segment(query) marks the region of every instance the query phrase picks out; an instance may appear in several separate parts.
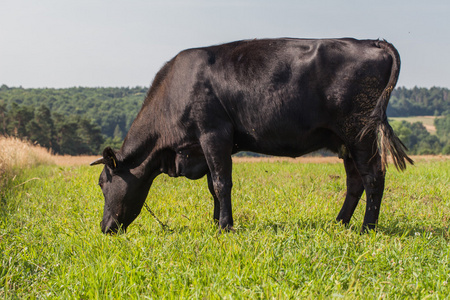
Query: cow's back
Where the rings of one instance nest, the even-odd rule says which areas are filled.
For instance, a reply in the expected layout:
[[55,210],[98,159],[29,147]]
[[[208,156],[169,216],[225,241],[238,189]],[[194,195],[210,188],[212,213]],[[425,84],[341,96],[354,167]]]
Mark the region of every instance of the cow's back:
[[[182,55],[188,59],[184,60],[195,70],[193,80],[197,93],[191,93],[190,103],[198,101],[198,91],[203,91],[212,96],[206,98],[216,110],[223,110],[233,124],[235,135],[237,150],[250,150],[274,154],[296,156],[314,150],[310,147],[326,147],[333,133],[343,140],[349,135],[356,135],[363,123],[363,117],[370,114],[389,79],[391,58],[376,46],[376,41],[360,41],[352,39],[322,40],[288,39],[242,41],[210,47],[187,50]],[[352,133],[345,129],[349,122],[354,122]],[[199,118],[206,117],[198,114]]]
[[199,127],[216,130],[214,124],[218,119],[228,119],[233,131],[236,151],[247,150],[277,155],[298,156],[323,147],[334,149],[349,139],[354,139],[373,110],[388,81],[392,62],[392,58],[371,40],[337,39],[318,40],[302,39],[267,39],[242,41],[209,47],[184,50],[172,60],[161,88],[163,92],[155,106],[160,106],[162,120],[157,132],[171,139],[166,142],[183,143],[182,139],[193,140]]

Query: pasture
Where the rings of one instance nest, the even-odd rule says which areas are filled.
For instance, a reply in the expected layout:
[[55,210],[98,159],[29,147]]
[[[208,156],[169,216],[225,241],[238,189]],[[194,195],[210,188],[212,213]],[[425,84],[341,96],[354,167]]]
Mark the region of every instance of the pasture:
[[421,122],[430,134],[436,134],[436,128],[434,124],[434,120],[437,118],[434,116],[414,116],[410,117],[390,117],[389,120],[396,121],[405,121],[410,123]]
[[173,231],[164,230],[144,208],[125,235],[106,236],[101,233],[99,223],[102,217],[103,197],[97,183],[101,167],[38,166],[26,171],[8,182],[1,192],[0,215],[0,297],[7,299],[37,298],[114,299],[126,298],[155,299],[175,298],[234,299],[277,298],[281,299],[322,298],[446,298],[450,293],[450,230],[450,163],[448,159],[421,160],[401,174],[392,165],[387,172],[386,186],[377,233],[359,235],[366,201],[361,201],[348,228],[334,222],[345,196],[345,172],[342,163],[242,162],[234,164],[233,207],[236,233],[220,234],[211,221],[213,204],[204,178],[196,181],[159,175],[151,188],[147,202],[159,219],[168,224]]

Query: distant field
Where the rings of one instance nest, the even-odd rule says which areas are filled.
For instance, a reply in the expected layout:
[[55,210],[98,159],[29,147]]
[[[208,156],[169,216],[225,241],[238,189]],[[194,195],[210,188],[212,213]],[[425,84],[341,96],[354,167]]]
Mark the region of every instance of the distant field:
[[144,210],[124,235],[106,236],[101,233],[99,224],[102,215],[104,200],[97,183],[102,166],[42,166],[31,169],[9,182],[9,187],[0,191],[0,299],[62,298],[67,299],[309,299],[391,299],[418,298],[445,299],[450,293],[450,159],[436,156],[436,160],[418,159],[416,164],[400,174],[392,165],[388,170],[378,232],[365,235],[359,235],[366,202],[361,200],[349,229],[334,222],[345,195],[345,173],[343,165],[334,161],[318,163],[295,163],[286,160],[250,162],[240,161],[233,168],[233,204],[236,233],[220,234],[211,221],[213,205],[205,179],[194,181],[160,175],[155,181],[147,201],[157,216],[175,231],[164,231],[149,213]]
[[411,117],[390,117],[389,120],[401,121],[405,121],[411,123],[420,122],[424,123],[423,124],[430,134],[436,134],[436,129],[434,125],[435,116],[415,116]]

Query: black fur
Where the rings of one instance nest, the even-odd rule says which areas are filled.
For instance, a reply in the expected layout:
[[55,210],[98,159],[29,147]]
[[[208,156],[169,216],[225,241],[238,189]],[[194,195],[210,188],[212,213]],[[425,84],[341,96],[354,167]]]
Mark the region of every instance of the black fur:
[[400,61],[398,53],[392,45],[384,41],[341,39],[313,40],[285,38],[241,41],[220,45],[183,51],[165,65],[156,76],[141,110],[132,125],[120,150],[113,156],[108,149],[100,161],[106,163],[100,179],[105,201],[102,232],[115,232],[121,226],[124,230],[139,214],[154,178],[163,172],[173,176],[185,176],[194,180],[207,174],[209,188],[214,200],[214,218],[222,229],[230,229],[233,225],[231,204],[232,170],[231,154],[241,151],[251,151],[274,155],[296,157],[322,148],[341,153],[347,173],[347,196],[337,219],[347,225],[364,190],[367,196],[366,212],[362,228],[374,228],[377,222],[384,186],[385,153],[392,152],[396,166],[404,170],[405,161],[412,162],[405,153],[405,149],[388,124],[385,112],[390,95],[399,75]]

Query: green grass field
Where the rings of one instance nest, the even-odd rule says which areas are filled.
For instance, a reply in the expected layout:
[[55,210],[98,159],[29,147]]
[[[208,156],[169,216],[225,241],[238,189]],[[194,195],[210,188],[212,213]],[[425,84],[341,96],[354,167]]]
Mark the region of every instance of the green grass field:
[[450,160],[420,163],[401,174],[391,166],[388,170],[385,194],[377,233],[359,235],[365,203],[361,200],[349,229],[333,222],[342,204],[345,193],[345,172],[342,164],[252,163],[235,163],[234,168],[233,204],[236,233],[220,234],[211,221],[213,205],[205,179],[192,181],[161,176],[155,180],[147,201],[157,216],[172,228],[173,232],[163,230],[151,215],[144,210],[124,235],[106,236],[101,233],[99,223],[102,217],[103,197],[96,183],[101,167],[41,167],[35,168],[9,182],[9,187],[1,191],[0,232],[0,298],[10,299],[45,298],[84,299],[177,299],[181,298],[204,299],[248,299],[357,298],[368,299],[423,298],[442,299],[450,295],[450,188]]

